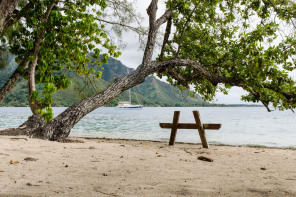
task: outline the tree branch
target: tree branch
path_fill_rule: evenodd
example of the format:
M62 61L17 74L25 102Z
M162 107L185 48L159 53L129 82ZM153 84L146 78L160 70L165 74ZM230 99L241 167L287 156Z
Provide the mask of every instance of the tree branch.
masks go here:
M170 19L168 18L171 18L172 14L173 14L172 11L168 10L158 19L157 20L155 23L155 28L157 28L157 29L163 24Z
M172 19L170 16L169 19L168 19L166 28L164 37L161 51L159 59L161 61L163 58L165 46L168 42L169 37L171 32L172 23Z
M103 19L97 18L95 18L96 20L110 24L115 25L117 25L128 28L129 29L136 32L136 33L144 35L147 33L143 31L142 31L139 29L135 27L132 27L132 26L121 23L116 22L112 21L108 21Z
M148 66L150 62L152 59L153 52L156 40L156 35L158 30L161 25L167 21L172 14L172 12L171 11L167 11L156 21L157 4L158 0L152 0L150 5L147 10L147 12L149 16L149 32L146 46L142 62L142 66L144 67Z
M177 52L176 56L177 55L178 57L180 52L181 46L181 44L183 40L183 36L188 25L190 21L190 19L192 16L197 7L196 5L188 17L185 23L180 36L179 44Z

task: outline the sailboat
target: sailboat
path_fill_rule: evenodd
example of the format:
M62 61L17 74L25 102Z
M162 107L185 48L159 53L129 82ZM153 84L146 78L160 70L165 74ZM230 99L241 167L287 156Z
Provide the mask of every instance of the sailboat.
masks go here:
M117 107L120 108L143 108L143 105L137 104L139 105L132 105L131 102L131 91L130 89L128 90L129 96L129 101L123 101L119 102ZM129 71L127 67L127 71L129 75ZM138 98L137 99L138 101Z

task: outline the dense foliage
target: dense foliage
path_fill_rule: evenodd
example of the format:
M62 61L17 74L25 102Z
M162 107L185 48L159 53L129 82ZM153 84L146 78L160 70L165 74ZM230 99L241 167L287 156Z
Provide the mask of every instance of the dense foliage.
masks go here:
M75 70L78 75L84 75L88 76L92 74L98 78L101 76L100 70L87 67L91 63L99 67L103 61L105 64L110 56L117 57L121 54L115 50L116 47L110 44L106 34L103 30L105 26L97 24L96 18L101 15L106 6L105 0L83 0L75 1L65 0L60 3L56 0L39 0L37 1L30 1L26 4L20 5L20 9L29 4L30 9L28 9L9 36L10 53L16 55L16 61L19 65L26 58L29 62L28 67L24 68L19 68L26 79L28 79L29 69L36 55L38 60L35 78L36 83L43 83L42 98L36 89L32 94L32 105L35 102L41 102L41 107L37 112L43 115L48 122L53 116L51 108L53 101L52 94L61 89L66 89L71 83L67 76L63 74L55 74L63 69L68 69ZM36 54L37 41L41 35L42 39L40 49ZM92 51L92 56L94 62L87 56ZM49 17L45 20L45 14L50 11ZM101 53L104 48L105 53Z
M167 41L164 49L165 55L164 60L168 60L172 58L188 59L193 60L213 76L222 80L216 82L205 77L200 73L196 72L192 67L184 66L180 66L175 69L178 75L172 74L171 69L161 74L166 75L170 82L181 87L181 88L191 86L206 100L212 100L218 90L226 93L233 86L239 86L250 93L242 98L242 100L256 102L261 101L267 108L269 103L281 109L290 109L296 107L295 98L296 91L295 82L287 73L295 69L295 56L296 52L295 48L296 40L295 34L294 21L296 14L295 3L287 0L243 0L245 1L231 0L200 1L192 0L188 1L178 0L174 1L167 1L167 8L173 10L172 23L175 30Z

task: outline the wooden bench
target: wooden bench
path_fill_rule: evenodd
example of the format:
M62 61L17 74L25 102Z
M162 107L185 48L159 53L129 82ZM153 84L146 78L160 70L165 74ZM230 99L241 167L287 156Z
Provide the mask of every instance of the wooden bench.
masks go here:
M221 128L221 124L202 124L200 117L199 111L193 111L193 113L195 120L196 123L179 123L180 111L176 111L174 112L173 123L161 123L159 124L161 128L170 128L171 130L171 134L170 138L169 145L174 145L176 137L177 131L177 129L198 129L203 148L209 148L209 147L204 130L207 129L214 130L218 130Z

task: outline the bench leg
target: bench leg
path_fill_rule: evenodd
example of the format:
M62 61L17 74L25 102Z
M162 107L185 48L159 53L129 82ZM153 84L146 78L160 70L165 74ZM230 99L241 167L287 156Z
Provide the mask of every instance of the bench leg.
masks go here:
M174 113L173 122L173 126L171 130L171 134L170 138L169 145L174 145L176 137L178 124L180 115L180 111L175 111Z
M193 113L196 123L197 124L199 133L203 148L209 148L209 147L206 137L202 122L201 123L199 111L193 111Z

